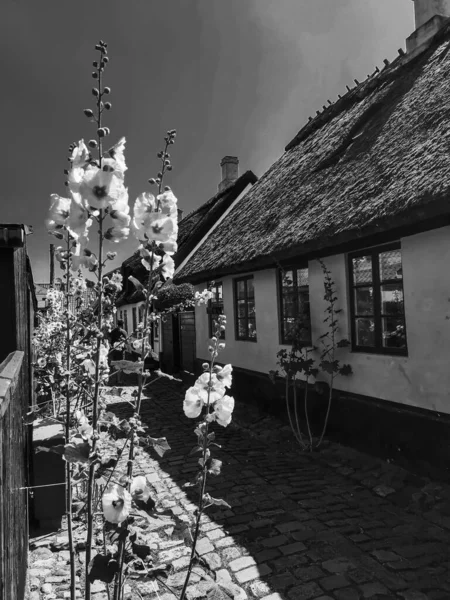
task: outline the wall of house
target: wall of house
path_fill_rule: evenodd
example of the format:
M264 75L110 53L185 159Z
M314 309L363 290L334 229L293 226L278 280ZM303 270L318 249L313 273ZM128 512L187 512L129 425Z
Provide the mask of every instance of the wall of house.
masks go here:
M408 353L406 357L363 353L342 349L337 356L342 362L351 364L354 372L350 377L338 377L335 387L342 391L443 413L450 414L450 401L448 391L450 387L450 279L448 275L450 262L450 227L445 227L401 239ZM279 325L277 299L276 269L254 272L257 342L235 340L232 277L223 278L224 309L227 316L226 347L220 356L220 362L230 363L237 367L265 373L276 368L276 354L279 349L288 347L279 345ZM350 340L348 279L346 255L340 254L324 259L336 284L338 298L340 335ZM317 260L309 263L312 336L314 343L326 330L323 322L325 306L322 271ZM197 338L197 357L207 361L208 319L204 305L196 308ZM205 285L196 287L200 292Z

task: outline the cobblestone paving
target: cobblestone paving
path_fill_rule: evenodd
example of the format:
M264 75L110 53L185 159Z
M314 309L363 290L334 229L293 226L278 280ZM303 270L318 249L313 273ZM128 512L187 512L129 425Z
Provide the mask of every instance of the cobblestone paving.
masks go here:
M330 445L321 453L305 455L291 445L287 433L275 419L267 418L262 426L217 428L217 442L223 446L215 456L223 461L222 475L209 480L209 491L213 496L224 498L233 508L208 513L203 522L199 553L207 564L235 594L235 600L253 599L274 600L356 600L361 599L450 600L450 488L443 484L424 480L384 462L336 445ZM162 459L155 454L140 461L138 472L145 473L157 496L160 506L180 515L195 507L196 493L182 487L196 471L198 457L187 456L195 442L193 424L182 413L183 388L171 383L155 384L150 397L143 404L142 416L152 436L167 436L172 449ZM67 569L68 551L59 551L54 537L36 541L30 559L30 600L59 599L68 597ZM172 587L180 589L190 550L182 543L170 544L155 530L153 539L163 552L162 559L172 564L174 571L170 579ZM122 402L110 406L120 416L130 416L132 407ZM140 584L142 598L158 598L148 584ZM106 598L103 583L95 586L94 600ZM159 586L159 600L173 600L174 596ZM203 571L199 570L194 580L199 580ZM202 595L191 593L191 599ZM140 597L131 593L130 598Z

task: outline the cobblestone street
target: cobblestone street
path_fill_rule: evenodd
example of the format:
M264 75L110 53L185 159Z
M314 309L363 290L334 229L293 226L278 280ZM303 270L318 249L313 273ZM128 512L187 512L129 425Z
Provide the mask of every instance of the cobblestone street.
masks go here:
M198 550L206 564L217 573L219 582L233 582L234 599L257 598L268 600L356 600L360 599L448 600L450 596L450 495L448 485L424 480L385 462L333 444L320 453L306 455L292 445L282 423L268 417L256 433L242 421L225 429L217 426L217 442L223 446L215 457L223 461L222 475L209 479L207 491L231 504L231 510L219 509L206 515ZM183 387L167 382L151 387L151 397L144 401L142 415L152 437L166 436L172 449L162 459L154 453L140 461L140 468L154 489L160 506L180 515L195 507L197 488L182 488L197 468L198 455L187 456L195 443L194 421L186 419L182 411ZM190 549L179 541L174 545L160 539L156 530L152 537L162 553L161 560L173 564L174 572L169 579L172 588L180 589ZM37 577L36 552L43 549L39 547L31 553L31 574L34 579L34 598L67 598L67 584ZM115 402L110 408L120 416L130 416L132 408L127 404ZM143 598L158 598L147 583L140 587ZM159 585L160 600L173 600L174 596ZM101 585L96 587L95 600L106 598ZM65 572L66 552L58 564ZM204 597L191 592L191 598ZM47 583L46 593L40 592Z

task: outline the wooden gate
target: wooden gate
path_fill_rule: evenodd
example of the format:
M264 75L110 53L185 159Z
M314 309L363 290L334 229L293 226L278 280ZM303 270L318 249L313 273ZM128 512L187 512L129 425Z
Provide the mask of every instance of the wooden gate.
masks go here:
M180 365L181 369L190 373L194 373L195 368L196 350L195 319L195 311L190 311L188 312L182 312L178 314L179 324Z

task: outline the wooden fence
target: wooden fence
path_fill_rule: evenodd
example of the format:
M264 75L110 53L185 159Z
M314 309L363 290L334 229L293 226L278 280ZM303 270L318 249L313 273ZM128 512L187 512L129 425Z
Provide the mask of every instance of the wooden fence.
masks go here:
M29 388L28 373L25 367L23 350L10 353L0 365L0 533L0 600L23 600L25 591L28 545L28 521L27 490L22 488L26 486L28 481L27 466L27 427L23 418L28 410L29 396Z

